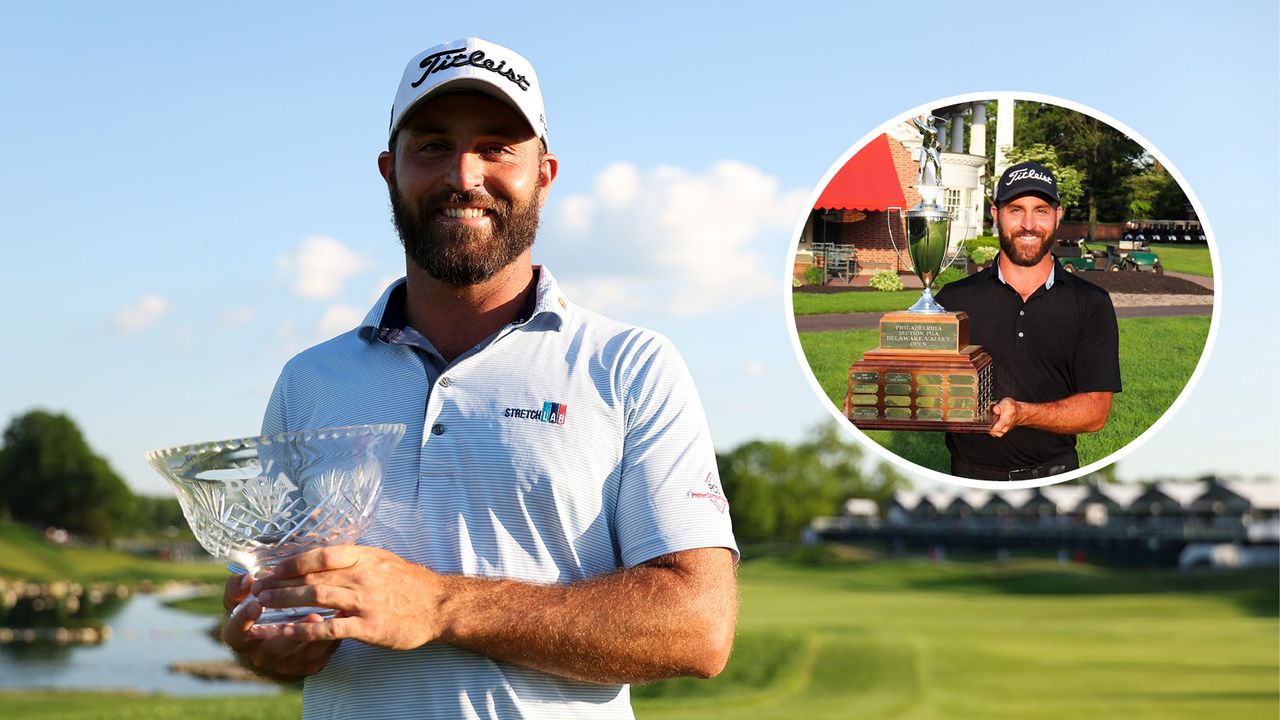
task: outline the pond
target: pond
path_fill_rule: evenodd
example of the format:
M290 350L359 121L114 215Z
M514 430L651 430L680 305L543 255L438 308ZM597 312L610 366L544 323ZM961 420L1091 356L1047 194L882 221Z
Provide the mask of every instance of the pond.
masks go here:
M111 632L108 640L98 645L61 645L50 643L19 643L0 645L0 689L63 689L129 691L189 696L208 695L272 694L281 691L273 684L236 681L211 681L169 671L170 663L232 659L230 651L209 636L208 631L215 621L210 617L172 609L162 603L182 595L166 594L136 594L114 606L104 620Z

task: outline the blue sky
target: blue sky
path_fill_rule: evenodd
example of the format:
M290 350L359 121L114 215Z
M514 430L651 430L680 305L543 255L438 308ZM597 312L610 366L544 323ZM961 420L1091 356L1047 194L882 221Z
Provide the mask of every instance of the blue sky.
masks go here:
M396 81L407 59L431 44L474 33L512 47L534 61L544 87L552 148L562 162L535 251L579 302L671 335L697 379L720 450L752 437L793 440L829 417L801 374L785 327L783 278L793 231L805 200L832 163L870 129L924 102L963 93L1008 90L1047 94L1091 106L1136 130L1172 161L1201 201L1219 246L1223 294L1216 349L1198 386L1161 433L1121 461L1123 478L1276 473L1280 420L1275 275L1280 259L1276 214L1280 93L1277 9L1274 2L1013 4L973 3L751 4L619 12L596 5L254 3L195 4L52 2L9 7L0 34L0 61L6 69L0 139L0 304L0 423L34 406L67 412L136 490L166 492L141 455L158 446L255 433L278 368L290 355L348 325L403 266L376 166Z

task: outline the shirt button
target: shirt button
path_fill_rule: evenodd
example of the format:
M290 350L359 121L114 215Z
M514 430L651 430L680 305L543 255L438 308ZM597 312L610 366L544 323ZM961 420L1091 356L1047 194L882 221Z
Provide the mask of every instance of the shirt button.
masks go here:
M447 376L442 376L439 381L439 385L443 387L449 387L452 383L451 379Z
M431 433L437 436L442 435L445 431L445 426L440 423L435 423L431 428Z
M1019 313L1020 316L1024 316L1025 315L1025 311L1020 310Z
M1024 336L1024 333L1020 331L1020 332L1017 333L1018 337L1020 338Z

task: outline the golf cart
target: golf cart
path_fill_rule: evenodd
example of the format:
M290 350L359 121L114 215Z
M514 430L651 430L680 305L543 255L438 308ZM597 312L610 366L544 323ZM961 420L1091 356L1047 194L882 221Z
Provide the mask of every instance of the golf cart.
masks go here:
M1164 270L1156 253L1152 252L1144 241L1134 239L1122 240L1116 245L1108 245L1105 250L1093 250L1088 247L1084 238L1073 241L1062 239L1053 251L1053 255L1065 271L1073 273L1080 271L1098 270L1117 271L1125 270L1148 271L1163 274Z
M1108 261L1107 269L1111 271L1130 270L1164 274L1164 268L1159 259L1158 255L1150 249L1146 242L1135 238L1130 240L1121 240L1115 245L1107 245L1106 254Z
M1055 247L1052 252L1055 258L1065 271L1072 273L1080 271L1099 270L1104 270L1108 268L1109 261L1106 252L1088 249L1084 238L1072 241L1063 239Z

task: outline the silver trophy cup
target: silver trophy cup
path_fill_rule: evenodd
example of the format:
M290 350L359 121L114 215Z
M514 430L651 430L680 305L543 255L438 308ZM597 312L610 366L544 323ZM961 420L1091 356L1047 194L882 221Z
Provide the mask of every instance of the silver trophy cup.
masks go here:
M383 468L406 429L402 423L318 429L201 443L150 452L145 458L172 486L195 537L210 554L227 559L232 570L256 575L294 554L317 547L355 542L367 530L380 494ZM313 613L330 618L333 610L309 607L264 610L257 624L291 623Z
M934 314L946 311L935 300L932 293L932 287L937 277L955 262L963 248L959 248L947 259L951 219L950 213L935 202L926 200L902 214L905 220L907 249L913 273L921 280L923 287L921 297L909 308L909 312ZM893 236L892 221L888 220L890 242L904 263L908 264ZM923 195L934 188L922 185L919 189ZM886 212L887 221L890 215Z
M938 142L938 124L944 120L930 114L913 119L913 124L923 133L916 187L922 198L920 203L903 213L897 208L905 220L907 248L913 273L921 280L923 287L922 295L908 311L915 313L938 314L946 311L933 299L932 286L938 275L953 264L963 249L958 247L950 260L946 260L949 243L951 215L941 203L944 188L941 184L941 147ZM886 211L890 241L899 257L908 264L893 237L893 223Z

